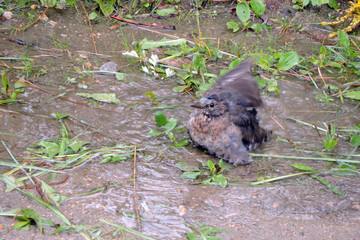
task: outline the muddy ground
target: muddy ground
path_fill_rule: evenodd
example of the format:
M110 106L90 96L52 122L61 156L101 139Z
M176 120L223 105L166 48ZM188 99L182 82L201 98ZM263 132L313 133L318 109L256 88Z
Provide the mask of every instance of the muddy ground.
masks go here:
M49 9L46 16L57 24L41 21L28 30L14 35L8 30L19 23L12 20L1 22L0 48L5 56L17 56L23 54L35 59L34 68L44 68L48 73L35 77L30 74L28 79L42 89L28 87L25 94L19 96L21 103L0 106L1 126L1 138L20 162L27 159L26 147L32 146L41 140L51 140L59 135L60 123L50 115L56 112L72 116L65 121L73 136L80 134L79 139L90 142L89 149L122 144L136 145L138 149L136 163L132 156L124 162L100 163L100 157L89 160L57 177L58 182L68 176L67 181L53 187L59 192L70 197L61 203L61 211L73 223L100 227L103 239L110 239L115 227L105 223L101 219L135 230L156 239L185 239L187 234L195 231L188 226L206 225L229 231L215 235L223 239L360 239L360 200L359 179L355 177L332 176L325 174L321 176L343 192L345 196L335 194L316 180L306 176L278 181L272 184L259 186L248 185L259 178L280 176L297 172L290 165L294 163L305 164L316 169L330 168L332 163L320 161L284 159L273 157L254 157L251 166L232 168L224 174L232 184L226 188L210 185L194 185L192 181L181 178L181 172L175 165L182 160L197 167L202 162L219 160L190 145L175 149L167 137L151 138L146 135L155 125L153 108L162 104L177 106L175 110L161 110L168 118L174 117L184 126L192 111L190 104L196 99L190 94L177 94L171 89L179 84L174 80L159 80L140 71L140 65L130 63L121 53L126 50L120 30L110 28L111 23L103 18L93 25L98 54L94 54L93 43L84 13L79 7L65 10ZM261 94L265 105L259 112L261 125L273 131L273 138L258 149L254 153L311 157L322 156L324 133L290 120L294 118L323 127L323 122L335 121L337 127L349 127L360 123L359 110L355 101L345 100L343 105L337 97L329 106L314 97L321 92L310 82L287 75L285 79L278 81L279 94ZM333 42L326 38L327 33L318 23L325 19L330 10L325 6L297 12L286 2L267 9L266 19L274 30L260 33L246 32L231 33L226 27L226 21L238 19L231 15L230 6L216 5L211 7L217 11L216 19L212 19L205 14L201 16L200 23L203 36L219 39L225 50L232 41L245 47L267 47L271 38L277 37L277 44L290 45L301 55L311 55L314 49L323 41ZM17 191L5 192L6 186L0 183L0 206L4 212L20 207L34 209L42 216L63 224L54 213ZM191 34L197 32L196 20L190 16L180 19L175 17L166 19L137 18L136 21L176 26L177 31L163 30L158 31L193 41ZM52 235L53 229L46 228L44 235L34 226L28 231L1 232L0 239L83 239L79 233L63 233ZM64 98L86 104L86 99L75 94L80 92L91 93L115 93L121 104L98 103L103 109L67 101L55 96L65 92ZM120 67L119 71L126 74L126 81L120 81L111 76L80 75L76 70L95 70L108 61L116 62ZM163 36L129 25L121 28L129 43L146 38L159 41ZM286 17L290 19L296 17L296 23L303 23L304 31L289 31L280 34L280 25L270 19ZM229 64L225 57L220 61L211 63L207 69L216 75ZM10 79L17 79L21 63L16 61L5 61L13 69L9 74ZM337 153L349 153L352 149L346 140L340 138ZM100 192L84 196L72 196L109 185L114 183L120 184ZM67 51L56 50L51 36L68 45ZM280 140L277 136L297 144L303 149L318 151L319 155L296 150L290 142ZM0 161L14 162L1 144ZM8 41L7 38L23 40L34 45L28 48ZM7 228L13 223L11 218L0 217L0 226ZM159 104L149 102L145 92L154 92ZM125 232L124 240L141 238ZM140 222L130 216L137 214L135 209L139 210ZM76 84L67 82L68 77L77 79ZM334 83L337 77L324 73ZM87 85L87 89L79 88L77 82ZM133 179L134 165L136 169L135 189ZM1 166L1 174L11 169ZM35 189L29 189L32 194L37 195ZM7 69L3 63L1 69ZM121 233L115 239L121 239Z

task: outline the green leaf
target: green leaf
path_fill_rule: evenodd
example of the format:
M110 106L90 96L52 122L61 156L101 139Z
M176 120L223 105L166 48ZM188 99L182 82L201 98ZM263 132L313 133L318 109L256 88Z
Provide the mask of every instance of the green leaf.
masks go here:
M60 202L68 198L69 197L60 194L56 192L56 190L52 187L43 181L41 181L41 187L44 193L47 200L51 203L57 206L58 207L60 207Z
M323 143L326 149L332 151L335 147L339 139L337 137L336 139L332 138L328 140L328 142L324 140Z
M240 27L239 29L239 24L240 23L231 21L226 23L227 29L229 29L233 31L234 32L235 32L239 31Z
M227 181L226 177L225 177L221 174L219 174L214 176L213 175L212 179L218 186L222 187L226 187L227 185Z
M263 1L261 0L251 0L250 3L250 5L252 9L257 16L263 15L265 12L265 5Z
M299 62L299 57L297 52L295 51L291 51L286 53L279 59L278 70L286 71L293 67L294 66Z
M32 220L34 221L36 225L39 229L41 233L43 233L43 229L41 219L39 215L35 210L29 209L22 209L19 214L20 215L22 215L25 219ZM21 229L16 229L19 230Z
M192 179L194 180L198 178L198 177L201 173L202 172L192 171L188 171L186 172L185 172L180 176L181 178Z
M188 163L184 162L179 162L176 164L176 168L177 166L180 170L185 172L186 171L195 171L199 172L201 170L196 166L190 166L186 164Z
M167 131L165 132L168 137L168 138L174 142L176 141L176 139L173 134L173 132L168 131L170 132Z
M199 73L199 69L202 69L205 73L206 71L206 65L204 57L199 53L195 53L197 54L194 54L192 61L193 61L193 65L195 70Z
M62 137L59 142L59 151L58 155L62 155L65 154L66 149L67 151L67 146L70 140L71 139L69 139L66 137Z
M341 196L345 196L347 194L345 194L340 190L328 182L324 179L320 177L316 176L311 176L316 179L329 188L329 190L330 190L336 194L337 194Z
M350 40L348 34L343 31L340 28L338 31L338 37L341 44L347 49L349 49L350 44Z
M156 13L157 14L162 17L167 16L172 14L176 14L176 10L175 7L171 7L169 8L159 9L155 11Z
M211 89L209 88L217 82L213 79L210 79L209 82L204 82L200 83L199 87L199 91L207 91L209 89Z
M221 169L227 168L223 160L224 159L220 159L218 165L219 165Z
M165 128L167 132L169 132L173 130L176 126L178 121L178 119L172 118L171 117L165 125Z
M111 103L120 104L120 100L116 98L116 94L114 93L77 93L78 96L83 96L81 97L96 99L94 100L107 103Z
M259 89L262 89L266 87L267 86L267 82L269 82L265 79L261 78L258 76L256 76L255 79Z
M229 70L231 70L240 64L243 60L242 58L238 58L236 59L230 63L229 68Z
M309 5L310 4L310 0L302 0L302 5L305 6Z
M156 112L155 114L155 118L156 126L159 127L165 126L168 122L168 121L165 116L165 115L160 112Z
M180 107L180 105L174 105L176 104L170 105L166 105L164 104L159 106L153 107L151 107L150 110L161 110L172 109L176 109Z
M10 96L11 92L10 84L9 79L6 73L4 71L2 74L2 78L1 80L3 88L2 86L1 91L1 92L3 95Z
M316 170L309 167L305 165L301 164L291 164L292 167L298 169L298 170L307 171L316 171Z
M53 116L58 120L65 118L68 118L69 116L69 114L54 113L52 113L52 117Z
M236 13L238 17L241 20L239 21L245 22L249 20L251 11L250 10L250 9L248 5L249 4L243 3L238 3L237 7L236 8Z
M109 16L114 10L115 0L96 0L96 1L99 5L102 12L105 16Z
M202 236L196 234L190 233L186 233L188 239L191 240L198 240L203 239Z
M178 167L181 171L186 171L190 169L187 169L187 165L188 167L187 163L182 161L183 162L179 162L175 164L177 168Z
M19 221L14 224L13 229L18 231L22 229L26 230L30 230L31 220L27 220L25 221Z
M252 23L250 27L249 25L249 28L254 30L256 33L260 33L264 28L268 29L271 27L267 26L268 25L254 23L253 25Z
M183 140L178 142L174 144L174 147L180 147L187 146L189 143L189 139L185 139Z
M22 187L24 186L24 182L19 180L19 179L16 178L12 175L7 175L3 174L3 178L8 182L11 184L7 184L5 181L6 185L6 189L5 192L9 192L13 190L18 187Z
M172 40L164 38L158 41L153 41L145 38L139 42L139 45L141 49L146 50L144 49L149 49L161 47L165 47L177 46L182 44L186 44L186 40L184 39L180 39Z
M360 145L360 135L352 135L350 141L351 146L355 147L359 147Z
M293 5L293 8L300 11L304 10L304 8L298 5Z
M22 79L17 80L14 84L14 88L17 89L25 88L28 86L25 85L25 81Z
M340 4L337 4L339 3L335 0L329 0L329 1L328 5L332 8L336 10L340 8Z
M164 134L163 132L159 132L159 131L155 129L151 129L148 134L148 136L152 137L153 136L158 136Z
M179 86L172 88L172 91L175 92L182 92L187 88L189 87L186 85L182 85L184 86Z
M209 160L207 162L203 163L203 166L206 166L210 168L210 170L214 169L215 164L213 162Z
M60 145L54 142L42 141L41 141L36 144L36 145L45 148L43 151L44 154L49 155L47 156L51 159L56 155L58 154L60 149Z
M360 91L348 91L350 92L343 93L343 95L344 97L356 100L360 100Z
M155 94L152 92L146 92L145 95L146 97L150 98L150 99L152 102L155 98Z
M115 75L116 79L120 81L125 79L124 74L122 73L118 73L118 71Z
M19 101L15 99L14 99L6 99L4 100L0 100L0 104L14 103Z
M277 94L281 93L280 92L280 91L277 86L277 81L274 79L270 79L272 80L267 81L268 85L268 91L271 92L275 92Z
M97 17L97 13L95 12L93 12L89 14L89 19L92 20L96 18Z
M84 145L89 144L89 142L77 140L75 140L71 141L68 145L68 147L70 147L74 152L78 152Z

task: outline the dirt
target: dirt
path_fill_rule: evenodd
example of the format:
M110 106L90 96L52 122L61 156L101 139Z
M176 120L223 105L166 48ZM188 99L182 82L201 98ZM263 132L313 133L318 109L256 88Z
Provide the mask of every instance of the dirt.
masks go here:
M194 232L188 225L197 226L203 224L229 231L215 235L224 239L360 239L360 194L358 178L352 178L323 174L322 177L347 195L338 196L316 180L308 176L286 179L262 186L249 186L259 178L274 177L298 172L290 165L296 163L305 164L316 169L330 168L331 163L320 161L283 159L274 157L253 157L252 165L233 168L224 174L232 184L225 188L203 185L194 185L192 181L181 178L181 171L174 165L183 160L190 165L199 166L201 162L217 159L190 145L182 148L173 148L167 137L151 138L146 135L155 125L153 107L161 104L176 105L176 110L161 110L168 118L174 117L184 126L192 110L190 106L194 99L192 95L175 93L171 89L179 84L173 80L158 80L140 71L140 65L130 63L121 53L126 51L120 31L110 28L110 21L102 20L93 26L98 54L96 55L84 12L79 9L68 9L64 11L49 9L46 15L57 24L51 25L41 21L26 31L11 35L9 28L18 24L11 20L1 22L0 47L9 57L25 54L34 59L34 70L44 68L48 72L35 78L32 73L27 78L39 88L28 87L25 94L19 96L21 103L2 105L0 109L2 124L0 128L1 138L20 161L27 159L26 147L32 146L41 140L51 140L59 135L60 123L50 115L56 112L72 116L66 122L73 136L80 134L79 139L90 142L90 148L120 144L133 144L146 150L138 152L136 161L132 158L122 162L100 164L101 158L92 159L74 168L64 171L69 180L53 187L69 198L62 202L60 209L74 224L98 226L105 234L116 228L105 223L101 219L135 230L157 239L186 239L185 233ZM278 81L279 95L263 93L262 97L265 105L259 112L262 127L273 130L273 138L254 153L311 157L322 155L324 132L319 133L313 128L288 119L295 118L324 128L323 122L334 121L337 127L347 127L359 124L360 117L356 102L347 100L342 105L339 98L327 105L314 97L322 92L315 88L311 82L288 75ZM319 42L312 37L320 28L310 23L324 20L328 9L316 17L311 9L302 12L286 11L291 6L278 4L267 12L269 19L298 16L297 21L304 23L305 32L291 31L280 34L279 24L269 20L280 43L293 46L301 55L310 55ZM229 9L219 5L212 7L219 13L214 20L202 14L201 25L203 36L212 37L226 44L232 41L246 48L252 46L256 42L260 48L269 44L269 31L258 34L248 32L232 33L227 30L225 23L230 20L237 21ZM5 192L6 186L0 183L0 206L4 212L20 207L34 209L42 216L61 224L61 220L52 212L17 191ZM176 26L176 31L162 30L162 32L193 40L190 34L197 31L196 21L190 17L162 19L148 18L135 19L145 22ZM46 228L43 235L34 226L28 231L0 232L0 239L83 239L79 233L63 233L52 235L53 230ZM75 94L80 92L91 93L114 93L121 102L119 105L98 103L100 107L82 104L88 101ZM108 61L115 62L127 79L118 81L114 76L81 75L76 71L97 70ZM145 38L158 40L164 37L134 26L123 26L122 30L129 43ZM14 69L8 73L11 80L16 80L19 72L20 61L5 61ZM346 139L339 139L338 153L349 153L352 149ZM219 75L219 70L227 68L227 60L211 64L211 72ZM114 183L120 184L100 192L84 196L75 195L107 186ZM55 50L53 38L63 43L69 44L66 51ZM151 103L145 94L152 91L161 100L159 104ZM1 146L0 161L13 162L6 150ZM0 217L0 227L10 228L13 219ZM27 47L11 42L6 39L21 39L34 45ZM318 155L295 150L293 143L304 149L318 150ZM65 92L64 97L78 103L71 102L55 96ZM141 239L125 232L125 239ZM141 221L127 215L136 215L138 209ZM67 78L76 78L76 84L67 82ZM11 170L1 165L0 173ZM77 87L77 82L86 85L87 89ZM134 165L136 169L135 188L133 179ZM328 77L335 80L336 76L324 73ZM103 239L112 239L110 232ZM37 195L36 190L30 189L31 194ZM292 141L281 141L278 137ZM2 64L2 70L8 69ZM58 181L65 178L58 176Z

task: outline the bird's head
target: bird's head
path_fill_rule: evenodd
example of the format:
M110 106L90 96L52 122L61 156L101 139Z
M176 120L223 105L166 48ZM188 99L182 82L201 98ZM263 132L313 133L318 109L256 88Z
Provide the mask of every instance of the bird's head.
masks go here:
M192 104L191 107L202 109L204 114L210 117L216 117L220 116L224 114L228 111L228 106L225 102L220 99L219 99L217 95L210 95L212 96L205 97L200 99L199 101Z

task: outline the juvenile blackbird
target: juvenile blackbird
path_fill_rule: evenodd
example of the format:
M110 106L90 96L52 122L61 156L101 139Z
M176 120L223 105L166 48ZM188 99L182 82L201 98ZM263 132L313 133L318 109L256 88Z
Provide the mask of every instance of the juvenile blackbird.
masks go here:
M256 108L262 105L259 91L251 73L249 71L250 66L249 62L242 62L239 66L233 69L215 83L204 95L199 101L190 106L197 108L191 115L187 125L188 131L192 141L196 145L208 150L209 153L228 161L235 166L251 163L247 152L252 150L267 140L268 140L272 132L264 129L260 126L256 117L257 113Z

